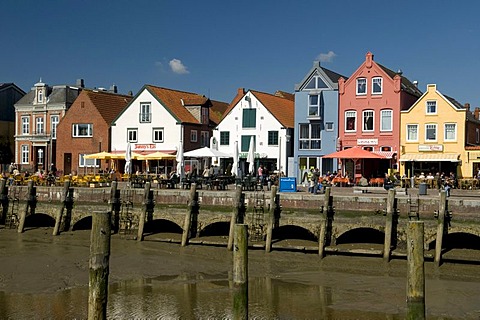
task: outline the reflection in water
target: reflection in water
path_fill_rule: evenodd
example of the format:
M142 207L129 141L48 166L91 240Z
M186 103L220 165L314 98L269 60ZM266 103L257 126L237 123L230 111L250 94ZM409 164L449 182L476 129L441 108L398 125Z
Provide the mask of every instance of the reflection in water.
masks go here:
M217 278L202 276L191 278L184 274L174 277L161 277L120 282L110 285L108 301L108 318L113 319L131 318L140 319L178 319L233 318L234 285L227 275ZM401 319L406 315L388 315L384 313L362 312L342 309L336 310L331 307L336 298L334 288L290 282L269 278L254 278L249 280L249 306L248 313L250 318L271 319L290 319L294 318L327 319L349 318L364 319ZM81 287L50 294L0 294L0 303L3 317L15 319L75 319L85 319L87 313L88 287Z

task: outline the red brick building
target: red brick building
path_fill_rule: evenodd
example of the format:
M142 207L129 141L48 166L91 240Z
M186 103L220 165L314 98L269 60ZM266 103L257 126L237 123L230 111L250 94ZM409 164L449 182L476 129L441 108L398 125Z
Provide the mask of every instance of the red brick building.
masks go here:
M57 164L57 169L64 174L68 174L74 172L82 173L96 171L100 168L104 169L110 165L108 162L101 163L100 160L84 159L84 155L111 150L110 129L111 123L126 106L132 100L131 96L117 94L105 91L84 89L75 101L58 125L57 130L57 150L56 154Z

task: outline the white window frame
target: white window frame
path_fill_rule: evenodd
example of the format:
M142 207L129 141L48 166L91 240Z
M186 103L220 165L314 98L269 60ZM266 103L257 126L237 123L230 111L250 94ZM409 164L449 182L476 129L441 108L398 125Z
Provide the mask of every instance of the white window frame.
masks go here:
M165 138L164 137L164 128L153 128L152 131L152 142L157 143L163 143ZM162 134L161 135L161 139L156 139L156 133Z
M345 132L356 132L357 116L357 111L353 110L347 110L349 111L345 111ZM348 122L347 124L348 118L354 118L354 129L352 130L348 130Z
M367 78L363 77L361 77L356 79L356 95L366 95L368 91ZM359 90L359 83L360 81L364 82L365 88L362 93Z
M93 137L93 124L79 123L76 123L72 124L72 137L79 138L86 138ZM80 135L80 133L79 126L81 125L86 125L87 127L87 134L85 135Z
M322 134L321 125L318 123L300 123L299 126L299 150L321 150L322 148ZM312 127L319 127L320 137L316 138L313 138L313 132ZM304 127L308 127L308 136L302 136L303 132L301 129L302 125ZM315 145L318 145L318 148L314 148ZM309 147L303 147L303 145L307 146Z
M151 103L149 102L140 102L140 106L139 121L141 123L151 123L151 117L152 119L151 112Z
M383 78L381 77L373 77L372 80L372 95L381 95L383 92ZM380 90L381 91L375 91L375 82L379 82Z
M375 129L375 114L374 110L368 109L370 110L363 110L362 113L362 132L373 132ZM372 129L366 129L366 123L365 118L367 113L371 113L372 121Z
M393 131L393 110L391 109L384 109L380 111L380 131L385 132L389 132ZM386 117L385 113L389 113L390 115L390 119L389 128L385 128L384 125L384 118Z
M433 115L437 114L437 101L435 100L427 100L426 103L426 114L431 115ZM431 107L433 106L435 107L435 111L433 112L430 111L430 107Z
M419 132L419 125L417 124L407 124L406 127L406 141L409 142L418 142ZM416 129L415 136L416 134L416 138L414 139L412 139L410 130L408 129L411 127Z
M23 116L21 117L22 121L22 133L23 135L28 134L30 134L30 116Z
M39 103L43 103L43 89L39 89L37 95L37 102Z
M100 159L86 159L83 157L87 154L79 154L79 167L93 167L97 168L100 167Z
M438 140L438 127L436 123L429 123L425 124L425 141L428 142L434 142ZM428 139L428 133L429 129L434 129L435 131L435 138L433 139Z
M44 151L43 149L38 149L37 152L37 156L38 156L37 160L38 164L44 165L42 164L44 164L44 160L45 156Z
M57 133L57 126L59 122L59 115L53 115L50 117L51 135L52 139L56 139Z
M320 94L309 94L308 97L308 117L315 118L319 118L320 116L320 105L321 103L320 104L321 97L320 99ZM313 97L316 96L317 98L317 104L311 104L311 98ZM316 114L310 114L311 109L316 109Z
M21 164L29 164L29 156L30 150L29 145L21 145Z
M325 131L334 131L334 122L326 122L325 125Z
M45 132L44 121L44 117L42 116L38 116L40 117L35 117L36 125L36 134L44 134Z
M138 142L138 128L128 128L126 134L127 132L126 140L127 138L127 142L135 143Z
M457 127L456 123L445 123L444 126L444 141L453 142L457 140ZM451 139L448 139L447 134L447 126L451 126L449 125L453 126L453 136L455 136Z
M476 128L476 143L479 143L480 141L480 128Z
M190 142L198 142L198 130L191 130L190 133Z

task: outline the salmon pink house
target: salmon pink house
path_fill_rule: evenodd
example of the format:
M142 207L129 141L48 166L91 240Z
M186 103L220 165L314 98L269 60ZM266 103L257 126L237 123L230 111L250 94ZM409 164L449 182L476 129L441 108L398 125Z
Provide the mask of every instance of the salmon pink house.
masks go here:
M368 52L364 61L354 73L347 80L340 78L338 82L339 92L339 139L338 144L341 150L357 146L361 148L381 155L384 159L366 159L358 161L344 161L342 170L355 173L356 178L362 174L366 177L383 177L389 169L398 169L398 156L400 148L400 111L408 109L422 94L415 85L402 75L402 71L395 72L375 62L372 53Z

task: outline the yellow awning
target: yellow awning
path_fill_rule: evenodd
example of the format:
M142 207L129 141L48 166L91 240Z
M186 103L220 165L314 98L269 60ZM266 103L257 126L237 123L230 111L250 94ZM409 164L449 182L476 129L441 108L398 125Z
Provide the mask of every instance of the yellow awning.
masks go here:
M429 162L427 161L434 162L432 161L439 162L445 161L448 162L459 162L459 154L451 153L407 153L400 156L400 162L410 161Z

